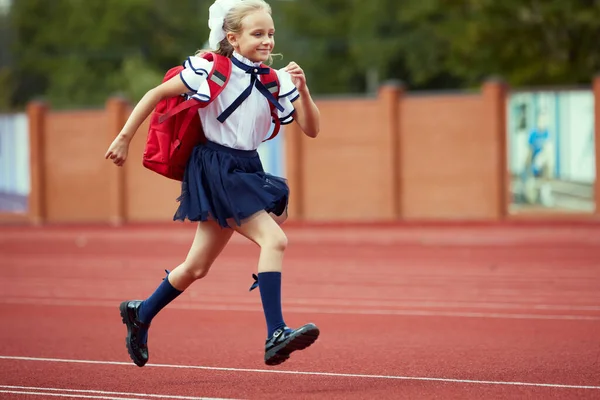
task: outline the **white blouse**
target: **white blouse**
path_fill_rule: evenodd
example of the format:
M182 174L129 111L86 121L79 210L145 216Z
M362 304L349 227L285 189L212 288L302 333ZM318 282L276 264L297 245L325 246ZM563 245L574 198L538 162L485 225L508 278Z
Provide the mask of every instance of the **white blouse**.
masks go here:
M250 94L232 114L222 123L217 120L218 116L249 86L251 76L233 63L230 80L219 96L207 107L199 109L200 118L206 136L208 140L231 148L243 150L255 150L268 136L272 129L272 120L268 100L254 87ZM188 95L203 101L207 101L211 98L207 77L214 63L200 57L193 56L188 58L184 64L184 69L180 74L181 79L190 90ZM300 96L297 89L292 82L290 74L283 70L276 70L280 85L279 103L284 107L283 111L277 110L281 125L290 124L293 120L294 107L292 103ZM261 63L255 63L234 52L233 56L244 64L258 67Z

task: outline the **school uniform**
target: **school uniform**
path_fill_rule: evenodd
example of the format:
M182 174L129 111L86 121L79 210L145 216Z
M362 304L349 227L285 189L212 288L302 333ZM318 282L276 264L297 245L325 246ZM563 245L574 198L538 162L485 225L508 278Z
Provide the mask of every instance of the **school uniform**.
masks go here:
M256 75L262 72L259 65L234 52L232 59L232 70L229 82L219 96L206 107L198 110L207 142L198 146L193 150L184 174L179 207L174 216L174 220L206 221L213 218L223 227L228 227L231 220L238 224L262 209L280 216L288 205L289 190L285 179L265 173L256 148L271 134L272 117L269 101L277 102L277 117L282 125L292 123L294 116L293 102L300 96L286 71L277 71L280 88L278 101L269 97L266 88L255 83L260 80ZM259 273L255 276L256 282L251 288L259 287L267 324L267 338L265 342L265 364L277 365L287 360L292 352L303 349L311 345L319 336L319 330L312 322L293 330L285 324L281 309L281 272L269 271ZM126 344L129 355L136 365L143 367L149 359L147 337L151 322L158 313L183 292L170 285L168 270L167 276L147 300L131 300L120 303L120 315L127 328ZM211 100L207 78L213 66L208 60L197 57L189 57L179 75L190 91L186 95L202 101Z
M232 219L238 225L245 219L262 209L280 216L288 205L289 189L285 179L265 173L257 149L271 132L273 121L267 97L255 84L259 81L260 63L253 62L234 52L230 79L221 94L208 106L198 110L207 142L195 148L188 163L183 180L179 207L174 216L174 220L206 221L213 218L223 227L227 227ZM189 57L185 62L180 77L189 90L188 96L207 102L211 96L207 79L214 63L200 57ZM282 126L294 121L294 109L293 102L299 98L299 94L288 73L278 69L277 74L280 86L277 115Z

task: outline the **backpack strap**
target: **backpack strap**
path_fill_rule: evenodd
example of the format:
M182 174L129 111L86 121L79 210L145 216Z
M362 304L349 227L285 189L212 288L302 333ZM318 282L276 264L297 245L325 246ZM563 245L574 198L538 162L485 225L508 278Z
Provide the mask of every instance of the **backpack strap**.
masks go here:
M210 52L202 54L202 57L209 61L213 61L213 67L207 79L210 88L211 98L206 104L207 105L219 96L229 81L232 69L232 63L230 59L224 56L219 55L215 53Z
M181 112L189 109L195 106L199 108L203 107L203 103L196 99L192 98L181 103L164 114L159 117L159 123L163 123L164 121Z
M277 100L279 99L280 89L280 85L276 71L270 67L270 71L268 75L260 75L261 82ZM263 141L267 141L272 139L279 133L280 127L280 122L276 106L269 101L269 105L273 122L275 123L275 127L270 137ZM264 63L261 67L268 67Z
M269 67L269 74L261 75L260 76L261 81L263 84L276 99L280 98L279 97L280 86L277 74L275 70ZM271 109L276 108L273 104L269 102ZM260 66L264 68L268 68L265 64Z
M200 108L204 108L218 97L229 81L231 74L232 64L229 58L211 52L202 54L202 57L209 61L213 61L213 67L207 78L211 95L210 100L205 102L192 98L181 103L164 114L159 119L159 123L162 123L169 118L181 112L189 109L193 107Z

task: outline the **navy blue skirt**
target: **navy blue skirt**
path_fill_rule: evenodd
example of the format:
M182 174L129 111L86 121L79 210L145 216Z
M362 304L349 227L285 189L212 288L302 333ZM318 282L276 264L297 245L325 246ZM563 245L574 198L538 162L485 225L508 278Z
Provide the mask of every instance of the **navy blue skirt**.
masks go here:
M223 227L230 227L233 220L239 227L243 220L262 210L281 216L286 211L289 198L289 188L285 179L265 173L258 152L233 149L211 142L196 147L193 151L184 174L181 196L177 199L180 203L173 220L206 221L210 219L215 220Z

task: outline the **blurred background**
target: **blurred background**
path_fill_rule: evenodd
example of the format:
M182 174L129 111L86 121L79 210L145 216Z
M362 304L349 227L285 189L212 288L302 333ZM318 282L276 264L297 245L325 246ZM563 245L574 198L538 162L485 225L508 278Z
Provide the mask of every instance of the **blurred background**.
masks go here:
M293 59L305 69L310 87L323 114L323 131L317 140L304 139L293 125L260 149L266 169L289 179L292 191L291 218L296 220L391 221L434 219L500 220L517 215L576 215L587 219L597 215L596 196L600 83L600 1L594 0L369 0L271 0L277 32L275 68L281 68ZM179 186L142 168L141 163L146 125L137 133L126 168L116 169L102 157L140 96L161 81L165 71L206 46L208 9L212 0L0 0L0 222L102 222L169 221L175 209Z
M179 398L426 399L598 398L600 347L600 184L600 0L270 0L276 27L275 69L296 61L305 69L310 89L321 112L321 132L316 139L306 138L293 123L259 148L266 171L288 178L291 191L282 301L290 327L314 321L324 332L318 344L293 360L285 375L265 374L263 359L264 329L259 291L248 293L260 248L236 234L203 281L187 289L152 325L150 362L159 367L141 373L129 363L116 306L125 299L147 298L170 270L186 259L195 225L172 222L181 185L142 167L148 124L144 122L132 141L127 163L120 169L103 157L142 94L161 82L166 71L207 46L209 0L0 0L0 396L93 397Z

